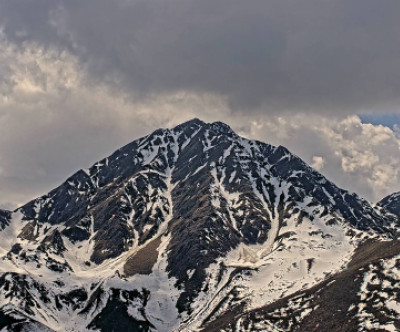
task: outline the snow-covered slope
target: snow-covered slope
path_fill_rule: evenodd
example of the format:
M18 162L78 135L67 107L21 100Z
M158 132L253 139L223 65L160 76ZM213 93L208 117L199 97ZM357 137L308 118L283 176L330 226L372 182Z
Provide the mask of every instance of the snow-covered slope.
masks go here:
M208 124L195 119L171 129L161 129L129 144L87 169L79 171L46 195L30 202L13 212L0 211L0 328L12 330L24 326L27 330L80 331L111 331L116 328L121 331L183 331L213 329L220 324L231 328L246 318L226 315L237 312L249 314L283 299L325 283L332 277L347 270L360 247L367 239L396 243L398 219L381 207L373 207L363 199L336 186L283 147L277 147L239 137L225 124L219 122ZM392 250L389 258L393 260L398 252ZM282 328L271 323L272 331Z

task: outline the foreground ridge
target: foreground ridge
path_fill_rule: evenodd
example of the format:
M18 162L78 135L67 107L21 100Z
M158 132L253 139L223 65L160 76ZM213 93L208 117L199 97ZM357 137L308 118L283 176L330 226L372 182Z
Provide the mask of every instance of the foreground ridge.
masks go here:
M87 169L80 170L55 189L13 211L0 211L0 328L10 332L18 329L48 331L191 331L257 331L327 330L350 331L399 328L400 298L398 284L400 277L400 246L397 241L399 218L395 194L374 206L358 196L339 188L282 146L277 147L240 137L227 125L221 122L207 123L194 119L170 129L160 129L123 147ZM335 314L329 326L322 320L341 299L341 314Z

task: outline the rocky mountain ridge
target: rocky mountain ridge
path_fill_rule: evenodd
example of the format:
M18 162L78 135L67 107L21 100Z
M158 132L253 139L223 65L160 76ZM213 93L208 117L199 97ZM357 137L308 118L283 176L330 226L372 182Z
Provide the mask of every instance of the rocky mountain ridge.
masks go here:
M400 218L400 192L396 192L396 193L391 194L382 199L377 205L382 207L387 211L391 212L392 213L399 218Z

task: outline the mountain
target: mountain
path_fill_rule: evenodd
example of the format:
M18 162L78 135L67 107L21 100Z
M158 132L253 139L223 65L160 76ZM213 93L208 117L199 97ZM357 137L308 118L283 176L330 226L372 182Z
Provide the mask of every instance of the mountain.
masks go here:
M377 205L381 206L382 207L388 211L392 213L399 218L400 218L400 192L398 192L387 196L380 201Z
M12 212L10 211L0 209L0 230L3 230L9 224L12 214Z
M356 331L368 329L399 329L400 299L400 269L399 220L390 209L382 205L373 206L357 195L341 189L282 146L277 147L240 137L226 124L219 122L209 124L195 119L171 129L160 129L127 145L89 168L80 170L55 189L13 211L0 211L0 331L254 331Z

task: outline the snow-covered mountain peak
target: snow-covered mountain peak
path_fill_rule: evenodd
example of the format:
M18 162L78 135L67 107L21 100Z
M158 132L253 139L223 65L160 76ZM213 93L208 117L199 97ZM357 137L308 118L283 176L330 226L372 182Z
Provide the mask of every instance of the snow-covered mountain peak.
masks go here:
M277 147L240 137L227 125L221 122L207 123L194 119L170 129L159 129L148 135L132 142L87 169L80 170L48 194L29 202L14 212L0 211L0 250L2 254L0 286L4 291L0 313L7 316L14 325L20 317L54 330L73 331L84 326L88 330L112 330L108 321L117 315L120 329L182 331L201 329L220 319L229 307L248 312L325 281L328 277L346 269L360 244L368 238L380 241L397 238L398 219L383 208L375 208L358 196L339 188L282 146ZM23 297L29 288L31 296L27 302Z

